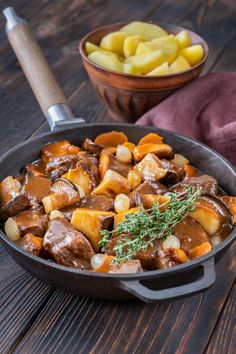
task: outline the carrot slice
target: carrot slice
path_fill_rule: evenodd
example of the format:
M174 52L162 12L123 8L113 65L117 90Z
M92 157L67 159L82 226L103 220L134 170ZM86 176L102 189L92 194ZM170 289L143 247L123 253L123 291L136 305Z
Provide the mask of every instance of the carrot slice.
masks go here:
M139 140L138 145L140 145L148 143L160 144L163 143L164 138L159 135L155 133L150 133L148 134Z
M101 134L97 136L94 142L99 145L116 147L119 145L121 145L128 141L128 139L126 135L122 132L115 131L111 131L111 132Z
M170 158L174 156L174 153L171 146L166 144L161 143L163 144L145 143L147 144L144 144L136 146L133 152L134 159L137 161L139 161L143 159L148 153L152 153L156 154L157 157L164 158Z
M212 247L210 243L209 242L205 242L189 251L189 254L190 258L198 258L205 255L205 254L209 253L212 249Z
M129 149L131 153L132 153L136 145L133 143L129 142L125 142L123 145Z

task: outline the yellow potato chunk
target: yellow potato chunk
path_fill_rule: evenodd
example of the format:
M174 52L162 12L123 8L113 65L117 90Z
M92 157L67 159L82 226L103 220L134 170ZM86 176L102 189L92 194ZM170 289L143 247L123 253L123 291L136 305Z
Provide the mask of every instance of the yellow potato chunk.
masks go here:
M124 64L123 67L123 73L127 74L140 75L141 75L141 72L140 68L139 68L136 66L132 64Z
M71 223L73 227L84 234L88 238L92 245L95 251L98 252L100 247L99 246L99 242L101 238L100 231L109 227L113 221L114 214L113 212L109 212L97 210L93 210L84 208L77 208L72 215Z
M167 62L165 62L147 74L147 76L161 76L168 75L169 73L169 67Z
M164 57L161 51L159 50L147 54L141 55L137 55L130 57L125 60L125 63L134 65L140 70L142 74L146 74L151 71L153 70L164 62Z
M119 55L123 56L124 54L123 49L124 45L124 41L127 36L128 36L127 33L121 31L117 31L108 34L102 38L100 45L101 48L109 51L117 53Z
M193 66L197 64L203 59L204 55L204 51L202 46L200 45L193 45L193 46L186 48L182 49L179 53L180 55L186 59L191 66Z
M177 55L178 48L178 44L176 39L174 35L169 35L164 37L152 40L153 41L143 43L139 43L137 47L136 54L137 55L147 54L157 50L161 50L165 58L168 62L170 64L173 62Z
M176 36L175 35L178 45L179 49L183 49L190 46L191 44L191 38L189 32L184 30L184 31L179 32Z
M142 22L140 21L134 21L119 29L123 32L125 32L130 35L138 35L147 37L150 40L157 38L164 37L162 36L167 36L167 32L159 26L154 24Z
M124 49L123 47L124 57L126 58L135 55L137 47L140 42L145 42L147 39L147 37L136 35L134 36L128 36L124 41Z
M189 70L191 67L188 62L184 57L180 56L178 56L176 60L170 65L169 70L171 74L176 73L178 73L184 71Z
M85 43L85 47L87 55L88 55L95 51L100 51L101 49L100 47L88 41Z
M88 59L92 61L92 62L105 68L111 70L119 72L122 72L123 70L123 65L122 63L116 55L112 53L108 54L106 52L100 51L95 51L88 55Z

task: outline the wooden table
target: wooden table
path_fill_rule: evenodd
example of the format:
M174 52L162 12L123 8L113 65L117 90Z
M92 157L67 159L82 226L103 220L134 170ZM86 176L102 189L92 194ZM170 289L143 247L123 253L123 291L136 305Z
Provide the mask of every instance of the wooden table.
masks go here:
M233 257L236 247L235 243L217 265L217 280L210 290L192 297L173 302L150 305L139 302L123 302L101 301L79 297L54 289L32 277L18 266L0 246L0 354L11 352L18 353L149 353L208 353L231 354L236 352L235 314L235 281L236 263ZM84 70L78 52L78 42L85 33L98 26L109 23L134 19L162 21L177 24L198 32L209 42L210 54L204 72L236 69L235 61L236 49L235 43L236 13L236 3L232 0L184 0L180 1L170 0L161 1L147 0L134 1L120 0L82 0L38 1L16 0L11 2L19 14L29 21L34 34L42 47L57 78L64 90L77 116L85 117L87 122L111 121L95 94ZM4 31L4 20L1 16L0 45L1 56L0 67L1 116L0 125L0 152L2 153L18 143L32 136L49 130L42 114L7 41ZM1 9L8 4L4 1L0 0Z

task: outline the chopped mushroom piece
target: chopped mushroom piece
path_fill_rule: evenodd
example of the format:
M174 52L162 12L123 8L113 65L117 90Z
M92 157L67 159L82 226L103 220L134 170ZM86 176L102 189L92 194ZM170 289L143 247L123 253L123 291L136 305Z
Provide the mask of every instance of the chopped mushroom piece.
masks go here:
M48 214L53 210L62 209L68 206L70 206L80 201L80 194L76 186L68 180L62 178L55 181L51 188L51 190L53 193L48 196L43 198L42 202L46 213Z
M92 193L94 195L98 195L102 194L110 196L114 196L114 194L120 194L124 193L125 194L129 193L130 189L130 185L127 178L124 177L116 172L111 170L107 170L102 181L101 182Z
M99 242L101 240L101 236L100 232L104 229L108 229L112 225L115 213L111 212L107 212L98 210L94 210L82 208L77 208L72 215L71 223L75 228L83 233L90 241L96 252L100 249Z

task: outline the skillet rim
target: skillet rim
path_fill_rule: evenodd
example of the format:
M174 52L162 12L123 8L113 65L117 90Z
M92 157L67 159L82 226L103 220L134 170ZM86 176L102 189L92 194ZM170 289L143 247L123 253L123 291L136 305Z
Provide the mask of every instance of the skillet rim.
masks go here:
M142 280L171 275L200 266L216 256L218 254L224 249L228 248L232 242L236 239L236 224L232 230L232 231L223 242L208 254L195 260L165 269L151 270L135 274L131 273L129 274L99 273L67 267L56 263L47 261L37 256L33 255L19 247L16 243L10 240L0 228L0 238L3 243L5 243L17 253L18 252L29 258L33 263L37 262L43 266L48 266L61 271L79 275L80 276L91 276L98 279L105 278L123 280ZM144 128L150 130L150 132L162 132L179 138L187 142L192 142L204 148L209 153L214 155L230 168L232 174L236 177L236 169L226 158L208 146L195 139L189 138L183 135L165 129L144 125L137 125L126 123L82 123L77 126L82 129L88 127L106 127L117 127L118 129L122 129L122 127ZM63 130L64 129L54 132L49 132L38 135L18 144L0 156L0 164L17 150L33 142L41 139L41 138L54 136L60 133L66 133L77 128L74 127Z

